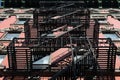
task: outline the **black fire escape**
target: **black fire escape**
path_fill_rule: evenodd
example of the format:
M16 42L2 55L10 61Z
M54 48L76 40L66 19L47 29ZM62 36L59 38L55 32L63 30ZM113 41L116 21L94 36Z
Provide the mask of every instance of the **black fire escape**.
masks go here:
M95 20L91 20L89 16L90 16L89 10L84 6L84 2L80 1L68 1L68 3L65 1L58 2L54 1L42 1L40 2L41 6L40 9L36 9L34 12L34 27L29 26L28 27L29 23L26 24L28 24L25 29L26 33L26 38L14 38L11 42L8 47L8 52L9 68L5 68L0 70L1 76L5 76L5 79L18 80L42 80L42 78L44 78L48 77L48 80L82 80L80 79L89 80L114 80L115 67L116 53L116 48L111 39L99 38L98 34L99 32L99 23ZM35 27L37 32L36 37L37 38L31 38L32 32L31 34L27 34L30 30L34 30Z

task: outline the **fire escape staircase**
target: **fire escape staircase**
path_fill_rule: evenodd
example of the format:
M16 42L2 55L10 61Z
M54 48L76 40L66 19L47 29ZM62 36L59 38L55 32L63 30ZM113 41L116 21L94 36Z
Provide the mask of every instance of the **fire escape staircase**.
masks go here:
M86 76L87 72L89 72L90 69L92 73L93 71L91 70L94 70L96 65L95 66L96 62L96 59L95 61L96 57L94 53L93 54L93 50L91 47L89 50L85 50L81 49L78 50L78 47L76 48L77 50L73 50L70 56L71 56L69 60L72 60L68 62L70 63L66 63L66 65L64 60L66 59L62 59L63 62L62 63L64 62L64 66L61 67L61 70L60 70L53 75L49 80L60 80L58 79L63 80L69 79L70 80L75 80L80 76ZM73 47L70 48L73 49ZM57 63L60 61L56 62Z

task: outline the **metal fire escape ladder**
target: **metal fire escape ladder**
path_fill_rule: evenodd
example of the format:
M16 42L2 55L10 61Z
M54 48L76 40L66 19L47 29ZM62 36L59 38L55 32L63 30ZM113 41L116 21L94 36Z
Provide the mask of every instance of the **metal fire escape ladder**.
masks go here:
M68 7L74 5L74 3L69 3L71 4L65 4L58 7L55 9L60 9L66 7Z
M93 54L94 62L95 60L95 65L96 69L100 69L100 68L97 61L97 54L94 50L91 43L89 38L87 36L86 38L90 46L90 50Z
M95 51L95 47L94 49L92 45L91 43L92 43L88 37L86 37L87 41L88 41L89 47L91 49L89 49L92 54L93 60L93 68L94 69L90 70L90 74L88 74L84 77L88 80L89 78L90 80L94 78L96 74L97 69L100 69L100 67L97 60L97 54L99 54ZM97 45L98 45L98 44L97 43ZM88 72L89 72L89 71L88 70Z
M73 71L72 69L73 73L73 78L72 76L73 80L76 78L76 67L74 57L75 55L76 59L77 61L77 56L76 52L74 56L73 48L74 49L72 44L73 44L71 35L70 34L69 32L70 44L70 45L72 52L72 67Z

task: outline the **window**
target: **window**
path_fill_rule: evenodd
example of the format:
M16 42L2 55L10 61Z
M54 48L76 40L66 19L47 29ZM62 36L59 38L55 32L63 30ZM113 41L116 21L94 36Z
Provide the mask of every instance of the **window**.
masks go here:
M1 39L4 40L11 40L16 37L17 39L19 37L20 33L9 33L5 34L5 36Z

